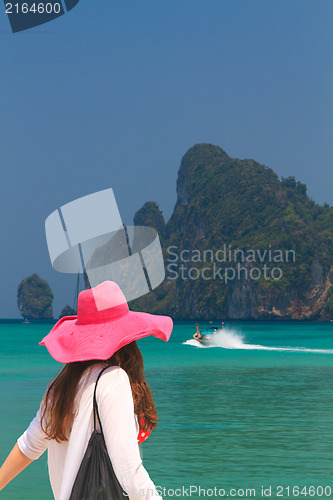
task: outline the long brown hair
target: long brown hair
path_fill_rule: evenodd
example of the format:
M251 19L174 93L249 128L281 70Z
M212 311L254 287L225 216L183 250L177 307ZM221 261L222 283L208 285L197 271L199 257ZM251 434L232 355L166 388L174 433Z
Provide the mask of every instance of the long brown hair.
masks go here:
M120 349L108 360L94 360L79 362L67 363L58 376L51 383L46 392L42 402L42 409L41 424L42 428L47 435L49 439L54 439L58 442L67 441L76 415L74 409L75 398L79 382L82 375L87 368L97 363L106 363L112 366L119 366L127 372L131 386L134 404L134 410L138 418L140 427L144 430L151 430L156 427L158 418L156 408L152 398L153 395L150 389L145 376L143 358L137 343L134 341ZM141 425L141 420L144 416L144 425Z

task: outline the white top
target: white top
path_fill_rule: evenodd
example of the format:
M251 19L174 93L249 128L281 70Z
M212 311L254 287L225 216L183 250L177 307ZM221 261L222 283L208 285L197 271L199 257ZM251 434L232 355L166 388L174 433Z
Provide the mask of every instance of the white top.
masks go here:
M127 373L119 367L112 366L103 372L98 383L96 399L106 444L114 471L122 487L128 494L130 500L145 500L152 499L156 500L161 498L142 463L137 439L139 427L135 413L131 388ZM17 442L20 449L27 457L33 460L38 459L47 448L48 450L48 466L51 485L55 500L68 500L79 468L93 430L93 394L96 380L99 373L105 365L98 363L85 371L79 383L75 404L78 411L74 421L69 440L58 443L54 440L48 440L40 425L41 410L39 409L33 421Z

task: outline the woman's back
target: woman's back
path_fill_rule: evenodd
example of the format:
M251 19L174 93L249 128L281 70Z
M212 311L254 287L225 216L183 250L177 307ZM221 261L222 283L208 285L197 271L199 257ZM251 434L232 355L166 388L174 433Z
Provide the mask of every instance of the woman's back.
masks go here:
M139 427L135 414L130 383L126 372L118 366L111 366L103 372L99 381L96 397L106 444L115 473L124 490L128 492L131 499L160 498L156 491L154 486L142 464L137 439ZM76 415L68 441L57 442L53 439L48 441L40 425L41 411L39 411L27 430L18 440L18 446L25 455L32 459L37 459L48 447L48 461L51 486L56 500L68 500L79 468L93 430L93 393L96 380L105 363L96 363L86 369L81 378L77 390L74 407Z

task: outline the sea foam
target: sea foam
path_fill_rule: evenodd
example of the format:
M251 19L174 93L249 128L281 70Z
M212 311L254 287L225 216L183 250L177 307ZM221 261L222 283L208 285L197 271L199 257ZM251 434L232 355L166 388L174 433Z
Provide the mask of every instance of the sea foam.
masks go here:
M223 329L219 329L216 333L211 335L209 342L205 345L194 339L187 340L182 344L191 345L200 348L209 348L216 347L228 349L240 349L255 350L278 351L285 351L309 353L311 352L316 353L333 354L333 349L314 349L302 347L291 347L287 346L283 347L270 347L257 344L249 344L244 341L244 335L228 327Z

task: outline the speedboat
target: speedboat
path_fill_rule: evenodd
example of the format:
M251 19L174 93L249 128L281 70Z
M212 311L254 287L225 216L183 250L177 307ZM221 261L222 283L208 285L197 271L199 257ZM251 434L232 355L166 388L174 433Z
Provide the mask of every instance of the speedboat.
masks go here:
M196 323L196 332L193 336L193 338L202 344L205 345L209 344L209 343L213 338L214 334L222 327L216 326L209 327L209 330L213 330L213 332L207 331L201 331L200 332L198 323Z

